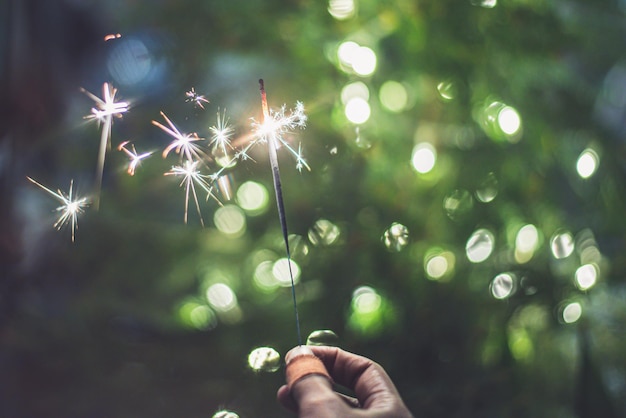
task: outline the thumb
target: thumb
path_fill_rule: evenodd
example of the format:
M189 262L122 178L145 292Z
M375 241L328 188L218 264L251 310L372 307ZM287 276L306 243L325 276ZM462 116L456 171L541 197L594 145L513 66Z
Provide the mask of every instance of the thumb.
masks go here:
M293 400L297 405L299 413L301 417L316 416L333 416L331 415L325 415L323 411L336 411L337 407L346 407L343 403L332 389L332 381L326 369L320 359L315 356L309 347L299 346L288 352L285 358L286 362L287 388ZM284 393L287 390L281 388Z

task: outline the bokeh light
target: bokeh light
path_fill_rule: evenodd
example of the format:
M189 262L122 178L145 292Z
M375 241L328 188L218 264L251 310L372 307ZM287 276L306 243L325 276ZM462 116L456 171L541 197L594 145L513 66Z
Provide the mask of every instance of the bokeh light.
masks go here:
M323 346L332 346L336 345L339 339L337 335L334 331L325 329L326 330L318 330L311 332L307 338L306 345Z
M596 284L598 277L598 267L594 264L586 264L581 266L576 270L575 275L575 280L578 287L582 290L588 290Z
M225 410L221 410L216 412L212 415L212 418L239 418L238 414L232 411Z
M581 318L582 314L582 305L578 302L567 303L563 308L562 313L562 321L568 324L577 322Z
M516 235L515 244L515 260L521 264L528 262L532 257L539 244L539 232L535 226L531 224L527 224L520 228Z
M354 0L329 0L328 5L328 11L332 17L338 20L344 20L348 19L352 17L356 14L356 6Z
M178 310L178 315L181 321L188 327L200 330L209 330L215 328L217 325L217 317L214 311L208 305L193 301L189 301L182 303Z
M482 228L473 232L466 243L466 253L468 260L474 263L480 263L486 260L491 254L495 245L495 238L492 232L487 229Z
M377 63L377 58L375 52L369 47L359 45L359 44L353 41L347 41L340 44L337 50L337 56L342 67L345 70L364 77L372 75L376 69Z
M227 312L237 307L238 303L236 295L230 287L223 283L216 283L210 286L209 286L206 292L206 296L209 303L216 311L223 312Z
M107 65L109 72L118 85L125 86L131 86L142 82L148 75L152 69L153 65L153 58L151 53L142 40L131 37L120 39L110 53L108 58Z
M437 154L436 150L433 145L427 142L422 142L415 145L412 152L412 156L411 160L413 168L420 174L424 174L430 172L434 167L436 163L437 159Z
M343 87L341 93L341 101L345 106L352 98L360 98L366 101L368 101L370 97L370 92L368 86L364 83L360 81L356 81L348 84Z
M383 233L382 240L383 243L387 249L393 252L399 252L407 246L409 242L409 231L407 227L399 223L395 222L390 225L390 227Z
M273 263L272 269L272 273L278 284L283 287L291 287L291 282L290 267L291 265L291 271L293 274L293 278L294 284L298 284L300 277L300 268L298 264L293 260L289 260L286 258L281 258Z
M513 108L509 106L505 106L499 111L497 120L501 130L506 136L512 137L518 134L521 128L521 118L518 112Z
M353 293L352 306L356 313L361 314L369 314L377 311L381 307L382 299L380 295L371 287L367 286L363 286L356 289Z
M248 214L252 216L262 214L268 209L269 203L269 194L267 188L263 185L257 182L251 181L246 181L237 190L237 201L240 207Z
M505 299L509 297L514 293L516 286L516 278L514 274L510 273L501 273L496 276L491 282L490 287L490 291L493 297L497 299Z
M521 139L522 133L522 119L518 111L514 108L500 101L487 101L483 106L478 109L477 119L485 132L490 138L496 141L504 141L512 143L516 143Z
M405 110L408 104L408 92L403 84L392 80L390 80L383 83L379 92L379 100L384 107L390 111L396 113Z
M456 220L461 218L469 212L473 208L474 202L472 195L469 191L462 189L456 189L445 196L443 203L443 208L450 219Z
M498 182L497 178L493 172L490 172L482 182L478 188L475 193L477 200L484 203L488 203L494 200L498 193L499 189Z
M232 205L226 205L216 209L214 216L214 224L219 231L231 237L240 237L245 233L246 227L246 219L244 214L238 206Z
M280 286L273 272L274 265L274 261L270 260L265 260L257 264L254 270L253 276L253 280L258 289L264 292L269 293L273 291Z
M359 97L354 97L347 102L345 106L345 115L348 120L353 123L358 125L366 122L370 118L371 112L370 105L366 100Z
M569 231L558 231L551 237L550 242L550 246L552 255L557 259L563 259L569 257L573 253L575 245L574 239L572 235Z
M437 90L441 98L445 101L450 101L456 98L457 94L457 88L456 83L450 80L445 80L437 83Z
M439 280L444 281L450 278L454 273L456 258L452 252L440 249L436 247L428 250L424 258L424 269L428 279L437 281Z
M311 243L316 246L329 246L335 244L338 240L341 234L340 228L328 220L324 219L319 219L308 232L308 238Z
M490 9L496 7L497 3L497 0L471 0L471 4L475 6L477 6Z
M577 160L576 167L577 173L581 178L586 179L592 176L596 171L600 162L598 153L594 150L590 148L587 148L580 154Z
M351 61L352 66L355 73L361 76L368 76L374 73L377 63L377 58L375 53L370 47L361 46L355 50L353 55Z
M270 347L258 347L251 351L248 356L248 364L251 369L256 372L275 372L280 368L281 362L281 356L276 350Z

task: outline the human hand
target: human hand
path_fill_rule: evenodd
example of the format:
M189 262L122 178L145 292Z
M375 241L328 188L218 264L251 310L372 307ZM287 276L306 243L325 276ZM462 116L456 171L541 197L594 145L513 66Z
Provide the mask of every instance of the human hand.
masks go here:
M383 368L372 360L343 350L336 347L312 346L299 346L289 351L285 357L289 377L290 368L295 364L294 360L301 356L308 357L315 356L321 360L333 381L353 391L356 399L333 391L331 380L328 377L316 372L300 377L296 376L293 381L279 388L277 395L278 401L286 408L298 413L299 418L413 418L404 404L395 386Z

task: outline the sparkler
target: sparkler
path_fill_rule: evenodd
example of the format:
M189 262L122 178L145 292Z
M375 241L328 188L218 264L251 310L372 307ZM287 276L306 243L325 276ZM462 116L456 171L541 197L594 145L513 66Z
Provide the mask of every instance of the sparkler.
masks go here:
M213 188L207 179L211 179L211 176L205 175L200 172L198 168L200 161L185 160L182 166L173 166L171 170L165 173L165 175L183 176L183 179L180 184L180 187L185 187L185 201L184 222L187 223L188 217L188 211L190 195L193 197L196 208L202 227L204 227L204 223L201 212L196 190L196 185L207 193L207 200L211 197L221 205L221 203L213 193Z
M279 112L275 113L270 112L267 102L266 92L264 87L264 83L261 78L259 81L262 102L263 120L261 124L257 124L258 133L268 144L269 159L272 170L273 181L279 218L286 252L291 283L292 298L294 309L297 333L298 345L302 345L299 316L298 312L294 281L291 263L291 256L288 239L288 232L285 209L282 194L282 189L277 154L277 148L279 142L284 145L296 156L299 168L303 166L310 170L310 168L302 157L300 150L297 152L291 148L283 138L283 134L296 127L304 127L306 122L306 117L302 103L298 103L294 112L286 116L284 105Z
M204 111L204 107L203 103L209 103L209 100L205 98L205 96L197 94L193 86L190 91L185 92L186 97L187 97L185 101L188 102L194 102L194 105L203 109Z
M129 106L128 102L115 102L115 96L118 90L108 83L103 83L102 94L103 98L100 98L83 88L80 90L95 102L95 106L91 110L91 114L85 116L85 119L95 119L99 126L102 125L101 137L98 157L98 161L96 174L95 195L94 208L99 209L99 198L101 187L107 147L110 148L110 141L113 117L121 118L123 114L128 111Z
M70 181L70 186L67 195L60 190L56 192L44 186L28 176L27 179L42 189L50 194L62 203L61 206L57 207L56 211L61 213L53 226L59 231L64 225L69 224L71 227L71 234L72 242L75 242L75 230L78 229L78 215L84 212L84 208L90 203L87 197L75 198L73 195L73 180Z
M169 135L174 138L173 142L164 149L163 154L164 159L173 149L178 154L185 157L188 162L197 161L202 159L200 147L195 142L204 140L204 138L200 138L196 133L189 134L185 133L181 133L178 129L165 114L162 110L160 113L168 124L169 128L157 121L152 120L152 124L160 128Z
M128 141L124 141L118 146L118 150L124 152L128 156L130 160L127 171L129 175L133 176L137 167L142 160L146 158L152 154L152 152L147 152L142 154L138 154L133 144ZM128 149L126 146L130 144L131 149Z

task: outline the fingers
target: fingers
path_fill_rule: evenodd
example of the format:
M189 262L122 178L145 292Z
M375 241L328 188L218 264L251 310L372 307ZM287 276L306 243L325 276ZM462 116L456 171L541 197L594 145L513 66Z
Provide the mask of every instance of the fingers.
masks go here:
M355 391L355 393L362 408L366 409L377 408L385 408L401 399L398 392L390 378L381 366L369 359L343 350L335 347L312 346L310 348L314 355L321 359L334 381Z
M287 385L281 387L277 394L278 401L288 409L298 412L300 418L317 417L356 416L359 410L363 412L368 411L368 417L412 417L402 400L391 379L380 365L369 359L334 347L312 346L300 346L291 350L285 357L287 368ZM333 391L332 380L356 392L357 399L351 398Z

